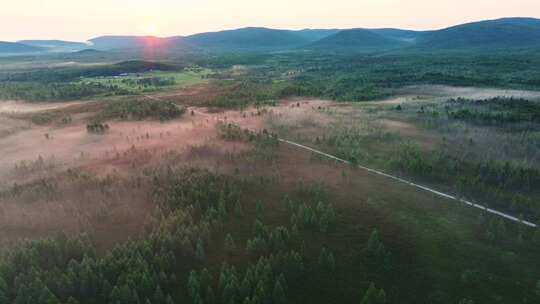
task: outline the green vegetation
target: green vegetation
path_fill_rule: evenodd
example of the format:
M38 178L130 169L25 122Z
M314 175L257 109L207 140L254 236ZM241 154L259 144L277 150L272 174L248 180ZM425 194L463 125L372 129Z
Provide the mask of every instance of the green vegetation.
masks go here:
M59 147L64 124L79 133L87 125L80 154L69 158L82 163L63 171L72 163L43 160L17 163L0 183L0 217L9 237L11 220L3 214L19 214L26 220L34 209L44 210L46 221L22 227L26 236L33 227L52 227L34 240L7 243L0 256L0 303L67 303L71 304L124 303L144 304L205 303L283 304L288 303L431 303L435 304L506 303L534 304L540 297L539 267L540 231L415 190L410 187L303 151L280 142L281 137L304 143L353 162L388 172L538 223L540 219L540 104L534 98L486 97L480 100L417 92L402 103L355 102L386 97L408 85L433 84L538 89L540 57L532 52L484 55L477 53L438 55L399 52L379 54L336 52L298 51L268 53L200 54L178 58L178 64L141 62L0 72L0 97L35 101L122 95L82 106L8 116L31 119L45 133L46 143ZM206 105L210 117L218 110L221 123L194 110L190 119L193 135L208 138L199 146L178 150L180 140L162 140L162 146L145 146L138 132L120 134L126 140L105 149L93 149L101 137L108 138L109 120L171 120L183 116L188 106ZM75 229L52 236L58 229L48 215L74 208L96 208L97 212L67 220L80 221L83 233ZM343 103L296 102L279 106L278 100L299 95L334 99ZM205 84L159 100L145 94L196 85ZM141 204L125 205L127 216L112 202L131 199ZM131 232L113 230L125 222L135 227ZM69 205L65 193L77 196L75 202L85 206ZM172 129L152 130L162 138ZM230 117L225 108L242 109ZM117 232L121 241L107 235ZM102 156L107 170L98 165Z
M172 65L154 62L140 61L128 61L115 64L84 67L70 67L51 69L36 69L28 71L4 72L0 74L0 98L31 101L58 101L73 100L95 96L106 96L139 94L165 88L180 88L204 82L204 78L208 73L207 69L187 68L181 65Z
M110 101L106 105L98 114L96 119L99 121L111 119L132 120L140 120L149 118L163 121L177 118L184 114L186 111L184 107L178 106L174 103L169 101L163 101L146 99L136 98L129 98L121 100Z
M212 244L221 229L230 229L232 213L246 189L255 186L251 183L199 169L182 169L158 174L148 177L152 184L151 196L157 207L142 238L116 246L104 255L98 254L91 239L84 235L74 238L63 235L38 241L25 242L9 250L0 264L0 295L5 301L19 303L124 303L133 302L170 303L190 298L193 303L210 302L221 303L254 302L287 303L287 297L309 272L316 271L310 266L315 260L314 266L324 272L333 272L336 262L333 254L324 247L319 258L306 251L302 245L307 235L301 236L294 227L264 225L259 219L255 219L252 238L248 239L245 253L237 251L232 238L233 229L225 237L229 258L239 254L252 256L254 263L246 259L236 266L226 259L217 274L203 266L214 265L218 257ZM192 268L191 272L185 272L186 267ZM311 199L323 200L320 196ZM238 273L237 268L246 269Z

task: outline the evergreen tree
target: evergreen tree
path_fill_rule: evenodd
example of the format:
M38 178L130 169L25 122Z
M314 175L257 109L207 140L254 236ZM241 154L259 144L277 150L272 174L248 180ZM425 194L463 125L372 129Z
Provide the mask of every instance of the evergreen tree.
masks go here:
M197 260L198 258L201 262L202 261L205 259L205 252L203 243L202 239L199 238L197 242L195 256L196 254Z
M286 298L284 290L279 280L277 281L276 282L273 290L272 299L273 300L272 303L275 304L285 304L286 302Z
M225 252L229 253L229 254L233 252L236 248L235 242L234 241L231 235L232 234L227 234L225 240L225 244L224 246Z
M368 241L365 249L367 261L373 269L379 269L381 266L385 271L389 270L390 266L390 260L389 262L390 254L386 250L384 245L380 239L379 234L377 229L374 229Z
M235 206L234 211L236 216L240 217L244 215L243 207L242 206L241 202L237 200L235 204Z
M193 269L190 273L188 280L188 292L189 296L193 299L200 296L200 291L201 287L199 279L196 272Z
M211 286L208 286L206 290L205 299L205 303L208 304L214 304L216 303L216 299L215 294Z
M117 285L112 290L109 298L109 302L114 304L121 303L121 297L120 290Z
M69 297L67 303L68 304L79 304L79 303L75 298L71 297Z
M226 203L225 198L225 194L222 192L221 191L218 203L218 211L219 215L222 219L226 218L227 214Z
M385 304L386 302L386 295L383 289L380 289L380 290L375 287L374 283L371 283L362 300L360 303L363 304Z
M323 247L319 256L318 262L319 266L322 269L326 271L331 272L335 270L335 259L333 253L328 250L324 247Z
M153 302L155 304L163 304L165 301L165 296L160 286L158 285L154 293Z

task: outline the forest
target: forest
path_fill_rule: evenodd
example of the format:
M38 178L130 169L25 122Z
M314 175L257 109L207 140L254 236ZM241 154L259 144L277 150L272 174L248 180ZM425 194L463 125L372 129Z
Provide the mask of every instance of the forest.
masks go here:
M21 68L0 69L0 233L0 304L189 303L197 304L392 303L474 304L485 303L540 303L540 230L523 222L540 222L540 56L534 52L497 53L457 52L447 54L400 51L377 53L337 51L294 50L279 52L205 52L132 60L118 52L92 63L70 54L76 64L52 67L63 55L52 57L51 67L33 66L20 57ZM461 198L517 218L513 220L459 202ZM452 200L411 186L412 182L457 198Z

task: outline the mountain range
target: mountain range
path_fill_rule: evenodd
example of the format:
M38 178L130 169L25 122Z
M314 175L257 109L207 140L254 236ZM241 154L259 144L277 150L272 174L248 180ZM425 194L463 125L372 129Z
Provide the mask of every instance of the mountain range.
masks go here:
M104 51L128 49L198 49L221 50L272 50L305 49L347 50L370 51L399 49L433 51L467 50L471 49L488 51L497 50L540 48L540 19L528 18L503 18L463 24L434 31L416 31L390 28L374 29L359 28L347 29L320 29L284 30L259 27L251 27L213 32L200 33L188 36L176 36L164 38L148 36L102 36L91 39L86 43L55 40L24 40L16 42L0 42L0 54L19 54L78 51L85 49L94 49Z

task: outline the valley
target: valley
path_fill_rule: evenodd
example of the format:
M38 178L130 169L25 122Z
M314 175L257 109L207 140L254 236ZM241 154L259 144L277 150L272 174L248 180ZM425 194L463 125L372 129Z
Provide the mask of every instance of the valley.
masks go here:
M505 303L540 303L540 90L539 20L530 18L503 18L453 26L439 30L419 31L385 28L279 30L253 27L162 38L150 36L100 36L83 43L60 40L25 40L0 45L0 133L0 303L93 304L101 303L166 304L407 303L454 304Z

